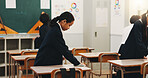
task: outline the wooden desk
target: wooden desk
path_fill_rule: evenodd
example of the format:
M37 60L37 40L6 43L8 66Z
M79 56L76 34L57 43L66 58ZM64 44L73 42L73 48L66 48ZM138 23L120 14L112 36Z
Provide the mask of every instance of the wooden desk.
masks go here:
M92 53L79 53L82 57L86 58L87 66L89 66L89 64L90 62L98 62L98 57L101 53L113 53L113 52L92 52ZM92 66L92 65L91 65ZM91 68L92 68L92 67Z
M104 53L117 53L115 52L92 52L90 53L79 53L82 57L89 58L98 58L99 54ZM120 54L119 53L119 55L120 55Z
M13 73L12 74L15 74L15 66L15 62L17 65L17 78L19 78L19 74L18 67L19 62L23 61L28 57L34 57L35 59L36 55L20 55L18 56L11 56L12 60L13 58L12 62L14 65L14 67L12 69ZM14 78L15 78L15 75L14 76Z
M52 71L56 69L65 68L67 69L72 68L79 68L83 70L81 71L90 71L92 69L87 67L83 67L73 66L72 64L68 64L66 65L60 65L46 66L35 66L31 67L31 70L33 70L35 74L36 74L41 77L41 75L47 74L51 74Z
M34 51L38 51L38 49L25 49L21 50L20 51L18 50L8 50L7 53L13 55L17 54L21 54L22 50L23 51L29 50L27 51L31 50L30 51L36 50ZM69 51L73 51L71 50L75 47L71 47L70 46ZM90 48L89 46L90 53L93 49L94 51L94 48ZM84 47L80 47L78 48L82 48Z
M89 58L98 58L99 54L103 52L93 52L91 53L79 53L82 57Z
M18 50L8 50L7 52L9 55L9 77L10 78L10 67L11 69L11 74L13 72L12 67L13 66L10 66L11 63L12 65L12 61L11 56L21 55L21 52L24 51L38 51L38 49L25 49L21 50L20 51Z
M117 66L120 67L121 73L121 77L124 78L124 73L128 71L125 71L124 68L127 67L132 67L141 66L143 63L148 62L148 60L146 59L128 59L124 60L109 60L107 61L111 64L110 65L112 64ZM111 73L110 77L111 78L112 78L112 72L111 72L112 68L111 66L110 73ZM138 71L131 71L134 72L140 72L140 70Z
M10 50L6 52L9 54L9 78L10 78L10 77L12 73L13 72L12 69L12 64L11 66L10 68L10 63L11 65L12 63L12 61L11 56L14 55L14 56L17 55L21 55L21 51L20 53L19 50ZM10 69L11 67L11 74L10 73Z
M12 64L12 59L11 59L12 57L11 57L13 55L14 56L14 55L21 55L21 52L27 50L33 51L34 50L36 51L37 50L38 51L38 49L11 50L7 51L9 55L9 69L10 69L10 64ZM91 52L92 50L95 50L93 48L89 48L89 50ZM72 51L73 47L69 48L69 51ZM19 61L19 60L16 59L17 57L16 58L13 58L14 59L14 61ZM9 78L10 78L10 70L9 70ZM11 74L13 71L11 67ZM79 48L83 48L83 47L79 47ZM23 60L20 60L20 61L23 61ZM11 60L11 63L10 60ZM77 47L78 48L78 47ZM12 66L11 66L12 67Z
M94 51L94 48L88 47L71 47L70 46L69 51L72 51L73 48L88 48L90 53L93 49Z

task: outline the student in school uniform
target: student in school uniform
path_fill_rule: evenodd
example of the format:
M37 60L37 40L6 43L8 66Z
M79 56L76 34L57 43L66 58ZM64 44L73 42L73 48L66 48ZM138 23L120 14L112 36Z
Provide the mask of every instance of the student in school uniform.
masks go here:
M44 12L42 12L42 14L40 16L40 20L43 24L39 29L39 37L36 37L35 42L35 49L38 49L40 46L42 42L43 41L46 34L50 27L49 28L49 23L50 19L48 14Z
M58 16L55 18L51 20L50 25L51 28L48 30L47 34L40 47L36 57L34 65L37 66L45 66L49 65L47 66L54 65L62 65L63 60L63 56L73 64L75 65L73 66L83 66L83 64L80 64L80 63L73 55L69 50L67 45L65 43L65 39L64 41L62 31L66 31L67 30L72 26L74 22L74 18L72 14L69 12L65 12L63 13L59 16ZM44 78L48 77L49 78L49 76L44 77Z
M131 24L123 29L122 35L122 39L120 48L118 53L121 54L122 54L122 57L124 53L122 53L123 51L122 50L128 37L130 33L132 28L133 28L135 22L140 19L140 16L138 15L134 15L130 18L130 22ZM121 56L120 59L122 59Z
M147 54L148 56L148 48L147 50L148 44L147 30L148 20L148 12L142 15L142 18L135 22L133 27L124 45L120 51L121 55L120 58L123 59L141 59L145 57ZM139 73L133 73L131 74L125 74L124 77L127 78L142 78L142 75ZM133 67L126 69L127 70L140 70L140 68L138 67L131 68ZM117 78L121 78L120 73L121 73L120 70L117 74Z

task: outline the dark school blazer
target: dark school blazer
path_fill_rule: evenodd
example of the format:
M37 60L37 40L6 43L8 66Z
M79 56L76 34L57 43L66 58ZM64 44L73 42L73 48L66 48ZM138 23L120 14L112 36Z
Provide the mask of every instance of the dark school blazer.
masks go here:
M67 45L66 45L64 40L63 37L60 27L56 22L48 31L45 38L42 43L37 54L34 65L37 66L52 65L62 65L63 57L63 56L73 64L75 65L75 66L80 64L80 63L73 55L68 49Z
M37 37L35 40L35 48L39 48L41 44L44 39L44 36L45 38L47 31L48 33L49 28L48 24L44 24L40 27L39 32L40 37Z
M122 44L119 50L119 52L121 55L121 57L119 58L124 59L138 59L142 58L148 54L147 45L148 47L147 41L145 42L142 41L143 37L142 38L143 34L143 31L142 22L139 20L135 22L133 27L125 43L126 44Z

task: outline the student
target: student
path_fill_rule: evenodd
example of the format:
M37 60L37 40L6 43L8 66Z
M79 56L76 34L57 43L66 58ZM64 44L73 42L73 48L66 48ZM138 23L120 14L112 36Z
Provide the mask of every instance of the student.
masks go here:
M33 65L38 66L45 66L49 65L47 66L54 65L62 65L63 60L63 56L73 64L75 65L73 66L83 66L73 55L68 49L68 47L65 43L64 39L63 38L62 31L66 31L67 30L72 26L74 22L74 18L72 14L69 12L65 12L63 13L59 16L58 16L55 18L51 20L50 25L51 28L49 29L45 38L40 47L37 55L35 60L35 64Z
M35 47L37 50L40 46L42 42L43 41L46 34L50 27L48 25L50 20L48 14L44 12L42 12L42 14L40 16L40 20L43 24L39 29L39 37L36 37L35 42Z
M144 58L147 54L148 56L148 51L147 47L148 45L147 40L148 42L147 37L147 32L148 18L148 14L146 13L142 15L142 18L135 22L133 27L124 45L124 46L121 47L119 51L119 53L121 53L120 59L139 59ZM142 74L141 76L140 73L135 73L131 74L127 74L126 73L125 78L142 78ZM138 67L134 67L136 68L129 68L125 70L134 70L132 69L136 70L140 70L140 68ZM119 76L120 72L117 73L119 73L117 78L121 78Z
M138 15L133 15L130 19L130 25L124 28L122 34L122 40L121 44L125 44L125 40L126 41L129 34L131 30L132 29L135 22L140 19L140 16Z
M140 19L140 16L138 15L134 15L130 18L130 22L131 24L123 29L122 35L122 39L120 48L118 53L121 54L122 54L122 57L124 53L122 53L123 51L122 50L129 35L131 31L131 29L132 29L135 22ZM120 58L121 60L121 57Z

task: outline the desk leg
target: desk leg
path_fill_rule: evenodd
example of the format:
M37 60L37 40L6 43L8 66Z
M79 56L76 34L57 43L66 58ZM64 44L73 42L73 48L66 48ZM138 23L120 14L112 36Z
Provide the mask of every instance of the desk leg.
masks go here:
M87 67L89 67L89 64L90 62L88 58L86 58L87 63L86 64Z
M13 65L12 59L11 57L11 78L13 75L13 70L12 72L13 68L13 66L12 63Z
M84 57L84 59L86 59L86 60L85 63L86 61L86 66L89 67L90 60L89 59ZM90 72L88 71L86 71L85 78L89 78L90 76ZM92 63L91 66L92 67ZM91 68L91 69L92 69L93 68Z
M15 63L13 59L11 59L11 74L12 78L15 78L15 69L14 71L15 67Z
M15 78L15 60L13 60L14 64L13 69L14 78Z
M19 78L19 71L18 62L16 63L17 65L17 78Z
M112 78L112 71L113 67L111 63L110 64L109 68L110 66L110 78Z
M124 78L124 70L121 66L120 71L121 69L121 78Z
M42 78L42 75L38 75L38 78Z

